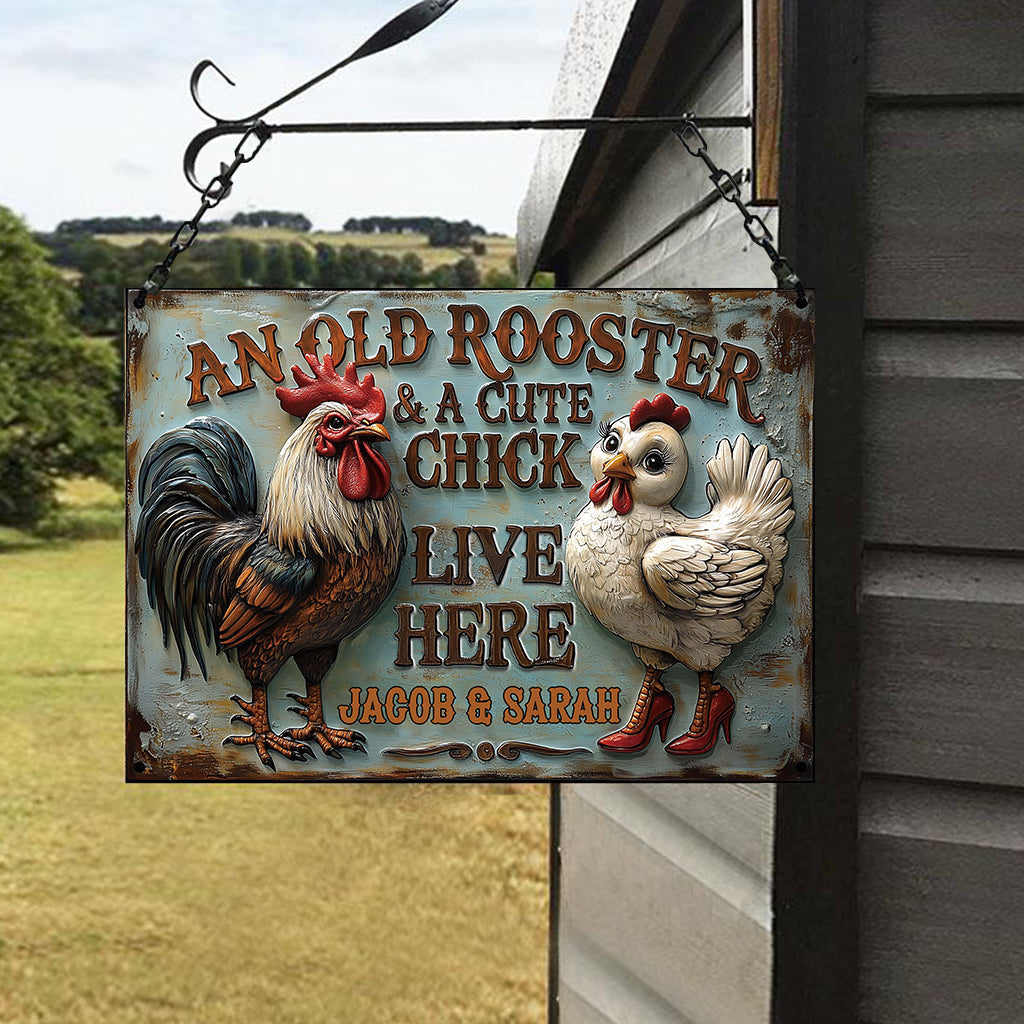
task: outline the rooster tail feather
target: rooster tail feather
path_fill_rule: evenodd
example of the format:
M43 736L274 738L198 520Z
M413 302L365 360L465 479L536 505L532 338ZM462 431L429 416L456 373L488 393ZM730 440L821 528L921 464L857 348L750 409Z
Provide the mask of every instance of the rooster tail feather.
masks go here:
M783 473L782 466L778 459L770 459L767 445L759 445L754 449L745 435L741 434L732 445L727 438L720 442L715 456L706 464L710 480L707 491L712 507L735 509L754 529L768 534L780 536L789 528L795 517L792 505L792 483Z
M165 647L172 636L179 655L182 679L188 668L187 648L191 649L204 676L207 672L202 640L209 644L217 636L218 592L224 587L222 565L240 547L250 545L258 535L256 470L250 451L241 436L225 421L211 417L200 417L162 435L147 453L139 473L140 513L136 544L140 573L147 580L147 596L160 621Z

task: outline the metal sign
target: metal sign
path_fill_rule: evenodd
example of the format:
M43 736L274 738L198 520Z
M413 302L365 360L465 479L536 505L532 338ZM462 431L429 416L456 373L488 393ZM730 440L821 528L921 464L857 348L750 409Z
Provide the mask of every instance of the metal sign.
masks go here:
M127 770L128 779L782 779L811 777L811 460L813 308L798 308L792 293L766 291L166 292L127 312L128 639Z

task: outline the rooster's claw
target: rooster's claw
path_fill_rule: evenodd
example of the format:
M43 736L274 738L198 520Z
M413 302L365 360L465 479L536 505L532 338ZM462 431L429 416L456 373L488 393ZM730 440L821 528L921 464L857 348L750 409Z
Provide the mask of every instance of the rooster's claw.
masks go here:
M223 745L253 745L263 764L276 772L276 768L271 755L271 750L295 761L305 763L306 759L314 756L311 747L294 740L286 735L278 735L269 730L263 731L255 731L248 735L226 737L223 741Z
M321 721L314 720L301 727L287 729L282 735L292 741L303 740L314 740L325 754L341 759L341 750L359 750L365 753L365 737L360 733L342 729L335 729L327 726Z

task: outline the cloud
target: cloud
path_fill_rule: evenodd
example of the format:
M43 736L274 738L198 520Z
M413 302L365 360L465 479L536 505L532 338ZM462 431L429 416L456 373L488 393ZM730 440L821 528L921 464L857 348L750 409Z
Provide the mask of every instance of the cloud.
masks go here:
M170 73L178 70L177 62L156 50L133 47L129 49L86 42L77 46L54 42L46 42L8 51L3 59L8 72L18 69L40 76L66 79L72 82L122 85L166 79Z
M120 158L110 163L110 170L115 175L134 179L149 178L154 177L156 172L150 167L126 158Z

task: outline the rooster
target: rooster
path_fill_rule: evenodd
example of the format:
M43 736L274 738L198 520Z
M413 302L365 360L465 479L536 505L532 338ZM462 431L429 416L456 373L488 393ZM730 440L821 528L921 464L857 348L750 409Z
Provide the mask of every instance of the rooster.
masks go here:
M665 747L670 754L693 755L709 752L716 743L720 725L728 743L735 700L726 688L715 683L713 673L735 645L755 630L764 620L772 606L789 546L784 534L794 520L790 481L763 444L754 449L744 434L732 445L724 438L708 466L710 511L701 518L688 518L670 505L686 478L689 456L681 434L691 419L687 410L664 394L638 401L628 416L601 426L601 437L589 456L596 482L590 492L591 501L576 518L567 541L566 558L570 578L583 604L608 630L627 640L646 671L632 715L623 729L597 741L612 752L638 752L645 749L657 727L664 742L675 701L660 681L664 672L679 662L698 674L699 692L691 728Z
M340 378L328 354L322 362L307 354L312 377L293 366L296 388L278 387L277 397L285 411L303 420L280 451L270 479L262 518L257 513L256 469L247 444L227 422L203 416L162 435L147 453L138 476L141 508L136 545L141 574L148 583L148 597L161 622L165 647L174 636L184 679L187 669L186 639L206 677L201 635L220 652L234 652L251 689L251 701L233 695L242 712L231 719L250 727L251 733L226 737L224 744L252 745L264 765L275 770L272 751L301 762L314 753L305 741L313 741L328 755L340 758L342 749L365 751L365 735L326 726L320 685L336 659L339 643L370 620L394 585L405 548L405 533L388 463L371 445L390 436L383 425L385 398L369 373L360 381L351 362ZM270 726L267 688L289 658L293 658L305 681L305 695L290 694L306 724L277 735Z

